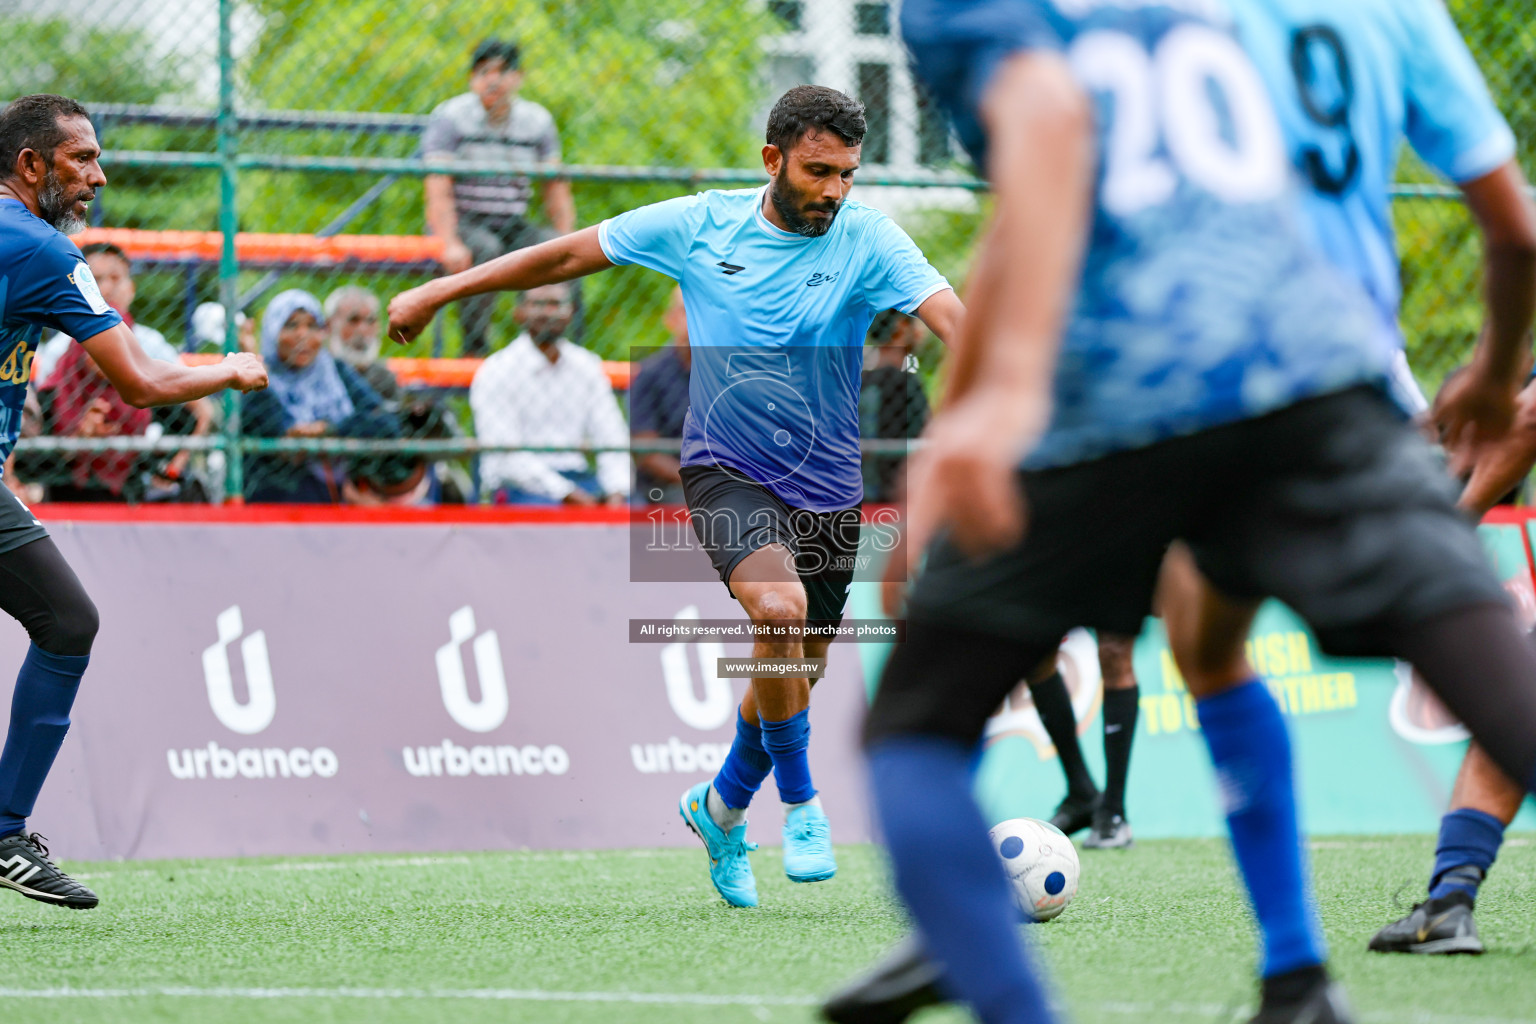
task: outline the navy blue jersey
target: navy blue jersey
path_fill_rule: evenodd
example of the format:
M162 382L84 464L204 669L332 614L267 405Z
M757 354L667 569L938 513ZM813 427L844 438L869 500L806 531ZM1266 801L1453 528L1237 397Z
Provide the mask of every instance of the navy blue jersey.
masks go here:
M1343 277L1310 246L1299 222L1286 146L1263 80L1235 38L1225 6L1208 0L906 0L901 21L919 73L954 119L959 135L980 166L985 167L986 139L978 110L983 93L1003 60L1024 51L1060 54L1093 101L1099 158L1094 216L1076 304L1066 329L1055 383L1053 420L1026 464L1032 468L1066 465L1266 413L1304 399L1366 382L1385 388L1394 340L1380 328L1358 283Z
M0 199L0 462L9 456L19 435L23 408L35 350L44 330L61 332L76 339L88 339L122 322L122 317L105 302L78 247L70 239L31 213L20 201L7 197Z

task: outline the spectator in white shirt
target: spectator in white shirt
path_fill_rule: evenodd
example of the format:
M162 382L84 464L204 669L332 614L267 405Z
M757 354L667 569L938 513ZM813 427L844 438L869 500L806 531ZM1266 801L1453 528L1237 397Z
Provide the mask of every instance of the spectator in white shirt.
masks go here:
M523 332L511 344L486 359L473 379L469 395L478 439L485 443L547 447L564 446L627 447L627 427L599 357L562 337L574 314L568 285L556 283L521 294L516 315ZM622 450L596 454L596 473L580 451L487 453L480 457L481 487L493 492L498 503L592 505L601 502L620 506L626 502L630 483L629 456Z

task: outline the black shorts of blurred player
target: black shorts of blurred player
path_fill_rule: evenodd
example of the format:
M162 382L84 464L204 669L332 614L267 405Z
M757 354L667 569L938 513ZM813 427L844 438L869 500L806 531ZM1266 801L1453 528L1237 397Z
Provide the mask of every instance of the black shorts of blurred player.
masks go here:
M1324 651L1337 656L1394 656L1430 662L1426 680L1499 761L1525 779L1536 759L1536 689L1521 686L1472 687L1473 667L1494 655L1526 666L1532 655L1523 643L1474 655L1461 672L1450 672L1427 649L1445 639L1443 623L1473 608L1509 621L1511 612L1468 518L1456 508L1456 490L1436 456L1377 391L1358 388L1294 405L1277 413L1068 468L1020 474L1031 517L1026 539L1013 549L978 565L939 542L911 594L907 643L898 648L866 724L866 741L911 731L976 742L988 718L1017 681L1051 653L1064 633L1080 625L1134 635L1149 612L1165 550L1173 540L1185 540L1203 574L1223 593L1243 601L1278 596L1308 621ZM966 687L939 686L934 664L965 658L966 641L996 653L993 672L966 671Z

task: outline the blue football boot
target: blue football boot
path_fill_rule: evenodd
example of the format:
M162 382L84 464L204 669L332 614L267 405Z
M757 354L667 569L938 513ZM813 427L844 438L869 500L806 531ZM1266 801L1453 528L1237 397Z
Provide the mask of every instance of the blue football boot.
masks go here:
M706 807L710 782L700 782L684 792L680 800L679 811L685 823L705 845L710 861L710 878L717 891L729 905L741 907L756 907L759 903L755 881L747 852L757 846L746 841L746 823L739 825L726 834L714 821Z
M837 872L830 835L830 824L823 810L813 803L795 808L787 816L783 829L783 859L786 875L792 882L812 882L830 879Z

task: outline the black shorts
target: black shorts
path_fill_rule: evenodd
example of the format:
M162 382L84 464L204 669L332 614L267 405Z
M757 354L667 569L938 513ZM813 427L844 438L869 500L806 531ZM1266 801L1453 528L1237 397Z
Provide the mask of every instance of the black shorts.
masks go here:
M1469 520L1456 506L1457 490L1438 457L1379 391L1361 387L1298 403L1275 413L1066 468L1020 473L1030 518L1022 544L982 563L973 562L940 541L913 586L909 619L1031 643L1052 643L1078 625L1134 636L1143 628L1166 547L1176 539L1187 541L1203 574L1222 592L1237 599L1280 598L1308 622L1324 651L1335 656L1383 656L1385 637L1447 610L1506 599Z
M48 536L47 530L26 506L4 483L0 481L0 555Z
M833 627L841 622L858 557L861 517L858 507L826 513L791 507L766 488L735 471L717 465L682 467L680 475L693 529L728 591L731 572L750 554L770 544L780 543L795 555L795 569L807 593L807 628Z

